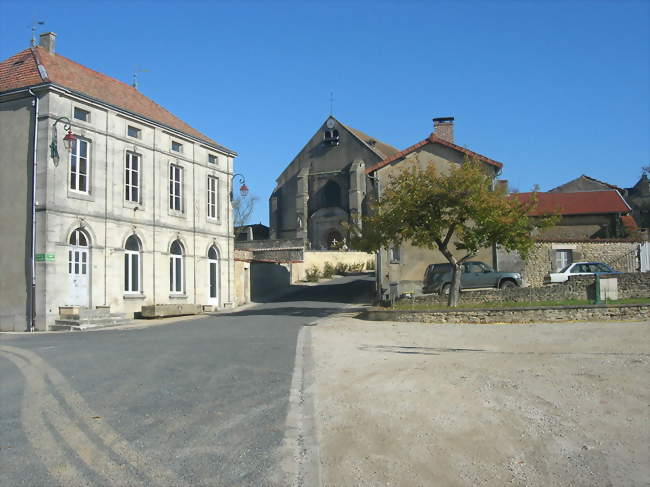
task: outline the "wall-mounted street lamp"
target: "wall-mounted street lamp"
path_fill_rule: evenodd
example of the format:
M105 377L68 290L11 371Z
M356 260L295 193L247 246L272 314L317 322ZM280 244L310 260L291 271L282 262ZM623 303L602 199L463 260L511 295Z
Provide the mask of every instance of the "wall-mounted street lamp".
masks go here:
M64 147L67 152L71 151L72 143L77 140L77 136L71 131L71 122L68 117L63 116L58 118L57 118L53 124L53 134L50 146L50 154L53 160L55 167L57 167L60 159L57 140L58 138L56 125L60 122L62 122L67 133L63 138Z
M241 197L245 197L249 194L249 189L246 184L244 176L238 173L237 173L232 176L232 181L230 194L230 198L231 202L233 201L234 197L233 193L232 188L234 184L235 177L239 176L239 184L241 184L240 189L239 189Z

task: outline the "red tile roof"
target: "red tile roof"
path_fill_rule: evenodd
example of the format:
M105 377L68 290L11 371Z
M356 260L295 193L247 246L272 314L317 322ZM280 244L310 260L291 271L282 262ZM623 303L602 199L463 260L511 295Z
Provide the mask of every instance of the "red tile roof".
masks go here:
M537 207L528 214L531 216L536 216L553 213L559 213L560 215L605 214L619 213L624 214L629 213L631 209L617 191L613 190L607 190L605 191L573 192L574 193L551 193L547 192L527 193L516 193L510 196L516 198L523 202L528 201L535 193L537 198Z
M501 169L504 165L499 162L455 144L439 137L434 134L430 134L427 138L401 151L394 154L365 170L367 175L395 161L400 159L422 147L428 144L439 144L450 148L465 154L470 157L481 161Z
M39 47L32 47L20 52L0 63L0 92L49 83L61 86L154 121L200 140L211 145L230 151L181 120L170 112L147 97L130 85L88 68L57 54L52 54ZM40 64L45 71L39 69Z

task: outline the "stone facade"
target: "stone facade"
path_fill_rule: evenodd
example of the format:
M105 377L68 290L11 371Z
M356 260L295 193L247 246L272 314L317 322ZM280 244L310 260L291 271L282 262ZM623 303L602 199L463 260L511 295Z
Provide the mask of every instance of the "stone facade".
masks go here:
M162 304L192 304L222 307L234 302L233 229L229 196L235 153L215 143L81 93L64 89L54 84L42 84L33 90L35 98L25 89L0 94L0 126L11 126L10 111L3 110L20 98L30 107L33 99L39 102L29 116L36 129L35 162L36 170L35 293L36 327L42 331L55 321L61 305L110 306L111 311L130 314L140 311L143 306ZM24 201L31 191L31 180L18 172L6 170L3 175L3 197L8 201ZM68 118L78 139L74 146L77 156L64 150L62 123L58 124L59 163L50 156L48 147L54 135L53 123L62 115ZM21 264L24 276L31 260L31 252L3 237L0 255ZM8 221L2 220L2 232L6 235L12 233L11 227L30 227L31 214L28 210ZM4 309L13 296L3 291L25 286L3 272L0 308ZM170 262L173 242L180 243L177 288L172 291ZM16 153L30 154L31 143L20 138L6 141L3 134L4 152L11 146ZM178 207L171 210L170 183L173 169L178 171ZM1 330L25 330L25 309L20 324L1 318ZM214 215L208 215L208 183L213 184ZM97 79L112 86L121 82L96 73ZM127 242L132 236L139 248L129 251ZM137 192L131 192L133 183L137 180ZM132 95L141 100L147 100L136 92ZM29 168L32 160L22 161Z
M524 282L524 286L538 287L543 286L545 280L550 272L556 272L558 266L556 258L556 251L570 251L572 262L585 261L605 262L616 270L623 272L635 272L639 270L639 242L626 240L592 240L590 241L547 242L538 242L526 261L522 260L518 254L504 252L500 248L497 256L499 270L510 272L521 272Z
M539 307L534 308L494 309L471 309L465 310L459 309L436 311L405 311L369 310L362 313L359 318L372 321L398 321L407 322L440 323L476 324L487 323L545 323L579 321L626 320L647 320L650 315L650 305L643 305L594 306Z
M367 179L364 169L398 150L344 124L330 116L284 170L277 179L277 185L269 200L271 239L300 239L305 247L317 250L331 249L333 240L340 242L346 237L347 231L340 223L358 223L366 207Z

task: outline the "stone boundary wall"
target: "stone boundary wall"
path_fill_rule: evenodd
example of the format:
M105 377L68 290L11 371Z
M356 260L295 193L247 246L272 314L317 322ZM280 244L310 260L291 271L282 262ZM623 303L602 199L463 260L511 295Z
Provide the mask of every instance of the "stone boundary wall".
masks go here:
M498 323L548 323L566 321L647 320L650 315L650 305L620 305L616 306L590 305L591 306L541 307L498 309L494 308L482 309L461 309L428 311L412 310L368 310L361 313L358 318L371 321L389 321L431 323L454 323L465 324Z
M352 264L364 263L366 266L369 261L375 262L375 255L372 253L353 251L319 251L312 250L304 252L304 265L305 269L308 269L315 265L322 272L325 262L330 262L335 267L337 263Z
M304 248L304 239L266 239L264 240L238 241L235 242L235 248L243 250L258 250L267 249L290 248L299 247Z
M574 276L564 283L549 284L542 287L515 288L500 290L466 291L461 292L459 304L465 303L506 302L528 302L561 301L572 299L595 299L595 276ZM618 299L650 298L650 272L643 273L627 273L617 274ZM447 304L447 297L436 294L429 294L405 299L409 302L422 303Z

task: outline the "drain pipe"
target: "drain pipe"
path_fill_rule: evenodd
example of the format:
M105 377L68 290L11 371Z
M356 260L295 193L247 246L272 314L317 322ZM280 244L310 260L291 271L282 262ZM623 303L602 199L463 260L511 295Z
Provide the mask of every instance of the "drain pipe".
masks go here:
M36 291L35 256L36 220L36 198L37 166L38 119L39 113L39 97L29 88L28 93L33 96L32 105L34 108L34 124L33 143L32 166L32 191L31 214L32 219L31 226L31 266L30 270L31 278L31 296L29 300L29 324L26 331L33 332L37 329L35 323L36 307L35 303Z

